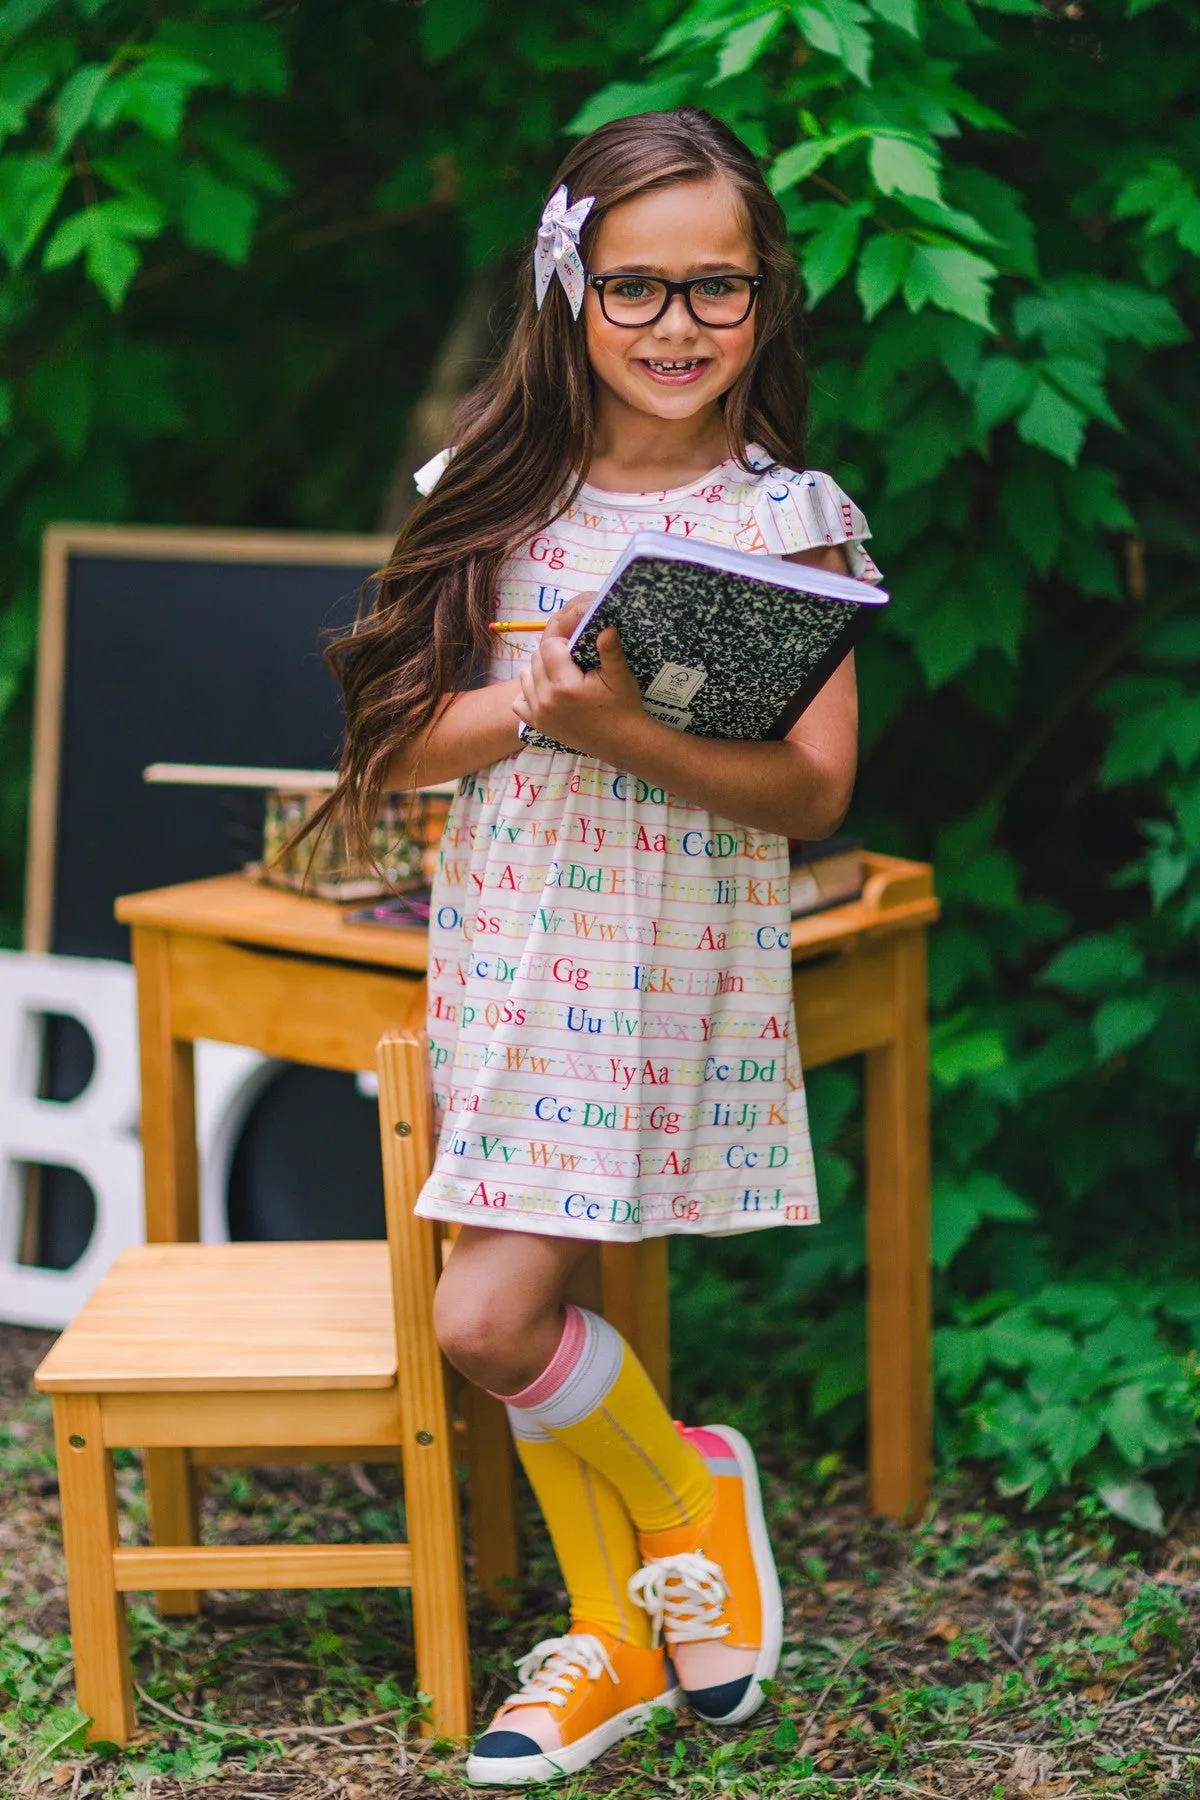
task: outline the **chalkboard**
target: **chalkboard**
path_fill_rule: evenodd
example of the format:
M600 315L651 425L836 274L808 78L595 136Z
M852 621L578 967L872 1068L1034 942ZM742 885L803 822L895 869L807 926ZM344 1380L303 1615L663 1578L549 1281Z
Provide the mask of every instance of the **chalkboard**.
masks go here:
M165 761L304 768L330 767L336 759L342 726L336 692L321 659L321 633L352 619L361 583L389 554L388 540L347 536L55 526L45 535L26 920L26 948L127 960L127 931L112 918L116 896L235 869L257 853L256 801L217 790L146 786L141 773L150 762Z
M342 730L336 690L321 658L321 633L353 618L360 584L387 558L392 540L372 537L61 525L48 529L44 541L25 931L27 949L128 961L128 933L112 916L117 895L235 870L259 852L262 796L202 788L148 786L141 771L155 760L312 769L334 765ZM356 1093L353 1078L333 1071L284 1068L248 1124L230 1195L230 1230L237 1237L381 1236L384 1222L375 1110ZM69 1169L42 1170L35 1262L69 1267L87 1241L93 1219L90 1191ZM87 1082L92 1052L88 1038L74 1020L47 1020L41 1092L67 1100Z

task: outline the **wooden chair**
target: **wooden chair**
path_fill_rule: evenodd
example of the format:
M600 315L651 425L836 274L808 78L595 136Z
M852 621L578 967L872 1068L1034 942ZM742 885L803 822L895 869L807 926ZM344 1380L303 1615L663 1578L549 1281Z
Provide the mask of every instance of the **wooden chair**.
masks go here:
M91 1717L90 1736L125 1744L136 1728L123 1595L133 1590L193 1595L203 1589L412 1586L418 1688L433 1698L426 1728L449 1737L466 1736L470 1719L469 1668L454 1437L444 1367L431 1324L440 1235L436 1226L413 1216L412 1203L430 1165L431 1133L424 1043L397 1031L379 1043L380 1115L388 1242L149 1245L125 1252L43 1361L35 1382L53 1401L78 1704ZM195 1462L401 1460L409 1535L407 1543L210 1548L199 1544L194 1512L148 1549L120 1545L112 1453L120 1446L167 1453L194 1452ZM491 1492L476 1512L483 1530L503 1529L511 1467L502 1410L478 1395L466 1425Z

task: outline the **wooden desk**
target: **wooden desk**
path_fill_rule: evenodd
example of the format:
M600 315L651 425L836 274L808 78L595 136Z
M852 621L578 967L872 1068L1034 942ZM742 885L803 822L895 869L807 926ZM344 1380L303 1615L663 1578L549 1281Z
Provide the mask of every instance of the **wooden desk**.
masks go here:
M229 875L122 898L116 916L131 927L138 988L147 1238L152 1242L197 1241L199 1223L193 1043L205 1038L252 1047L272 1057L355 1072L374 1068L377 1041L386 1028L424 1025L427 937L423 931L347 924L339 909ZM795 996L799 1052L807 1068L862 1052L866 1058L869 1453L873 1510L897 1516L922 1505L928 1489L930 1434L929 1223L929 1141L925 931L939 913L928 865L872 855L862 900L794 922ZM669 1384L667 1238L601 1247L603 1309L634 1345L664 1394ZM153 1514L163 1542L189 1541L171 1534L171 1516L186 1505L184 1475L174 1452L154 1452L146 1468Z

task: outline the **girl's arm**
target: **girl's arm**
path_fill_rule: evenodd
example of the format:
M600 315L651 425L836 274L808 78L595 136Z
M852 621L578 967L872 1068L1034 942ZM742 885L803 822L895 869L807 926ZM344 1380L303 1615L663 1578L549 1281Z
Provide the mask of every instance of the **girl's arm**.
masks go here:
M546 629L531 663L522 673L515 712L552 736L737 823L798 838L818 839L832 834L845 816L853 788L857 758L857 693L852 655L841 664L783 741L761 742L707 739L686 734L655 721L646 711L614 630L599 635L600 671L584 675L565 649L573 620L558 614ZM845 573L849 569L840 547L805 551L787 559Z
M520 693L520 682L514 679L453 695L446 700L428 733L392 760L384 786L389 790L402 790L448 780L482 769L519 748L518 725L513 706Z

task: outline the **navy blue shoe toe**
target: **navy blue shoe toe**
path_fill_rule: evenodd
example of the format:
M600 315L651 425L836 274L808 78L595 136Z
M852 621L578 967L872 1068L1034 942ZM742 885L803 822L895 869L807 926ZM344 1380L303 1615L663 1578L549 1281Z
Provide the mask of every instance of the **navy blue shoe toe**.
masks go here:
M475 1744L472 1751L473 1757L504 1759L530 1757L539 1757L545 1754L540 1745L527 1735L504 1729L498 1729L484 1734Z
M720 1723L736 1710L745 1696L753 1679L753 1675L747 1675L727 1682L697 1690L685 1690L685 1697L690 1708L700 1717L710 1722Z

